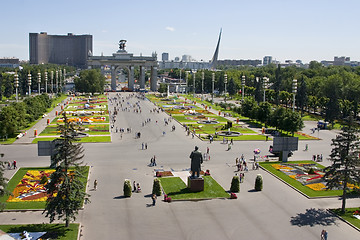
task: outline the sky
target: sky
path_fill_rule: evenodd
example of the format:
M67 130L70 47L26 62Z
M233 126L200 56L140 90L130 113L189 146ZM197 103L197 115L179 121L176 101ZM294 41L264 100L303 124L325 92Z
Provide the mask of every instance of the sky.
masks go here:
M282 62L286 60L301 60L306 63L311 61L332 60L334 56L347 56L356 61L360 61L360 33L358 29L360 0L239 0L184 0L180 1L170 0L109 0L105 1L85 0L9 0L1 2L1 10L0 57L16 57L22 60L29 60L29 33L46 32L51 35L64 35L71 33L78 35L90 33L93 37L93 55L110 55L118 50L118 40L127 39L126 51L135 55L149 56L155 51L158 55L158 60L161 60L161 53L167 52L171 60L186 54L197 60L209 61L213 56L221 27L222 35L218 59L261 59L268 55Z

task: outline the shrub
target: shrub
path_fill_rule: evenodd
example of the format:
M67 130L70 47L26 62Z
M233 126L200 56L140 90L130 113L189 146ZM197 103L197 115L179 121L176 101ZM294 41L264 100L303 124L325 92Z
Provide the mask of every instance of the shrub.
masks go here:
M156 196L161 196L161 187L159 179L155 178L153 183L153 187L152 194L156 194Z
M313 168L310 168L309 172L308 170L308 174L315 174L315 172Z
M124 196L127 197L131 197L132 193L132 189L130 180L126 179L125 179L123 188Z
M230 192L234 193L236 192L240 192L240 180L239 176L233 176L230 189Z
M259 174L256 176L255 183L255 190L257 191L261 191L263 188L263 179L261 174Z

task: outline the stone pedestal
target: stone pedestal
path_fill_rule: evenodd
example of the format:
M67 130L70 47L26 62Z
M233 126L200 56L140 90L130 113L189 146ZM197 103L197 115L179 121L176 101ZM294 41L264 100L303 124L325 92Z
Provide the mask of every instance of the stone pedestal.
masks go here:
M198 178L191 178L189 175L188 180L188 188L189 188L191 192L199 192L204 190L204 179L200 177Z

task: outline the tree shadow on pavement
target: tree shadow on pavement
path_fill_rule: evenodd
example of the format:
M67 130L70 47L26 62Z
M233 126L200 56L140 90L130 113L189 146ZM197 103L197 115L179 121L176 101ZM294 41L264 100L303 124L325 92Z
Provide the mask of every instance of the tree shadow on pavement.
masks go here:
M300 213L296 216L292 217L290 221L292 225L296 225L300 227L303 226L310 226L312 227L316 225L328 226L333 224L337 225L336 223L337 217L332 214L324 209L320 209L310 208L311 209L306 209L306 213Z

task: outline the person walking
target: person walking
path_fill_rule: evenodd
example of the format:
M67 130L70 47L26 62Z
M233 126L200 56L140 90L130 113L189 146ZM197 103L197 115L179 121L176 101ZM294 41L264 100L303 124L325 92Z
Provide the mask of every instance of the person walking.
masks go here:
M13 162L13 168L16 169L17 167L17 163L15 159Z
M93 185L94 185L94 190L96 191L97 190L97 186L98 182L95 178Z
M155 206L157 197L156 194L152 194L152 205Z
M136 186L136 182L134 180L133 183L133 192L135 192L137 190Z
M321 235L321 240L327 240L328 234L326 230L322 230Z
M157 166L156 161L156 156L154 154L153 161L153 166Z
M145 143L145 150L147 150L147 143Z

